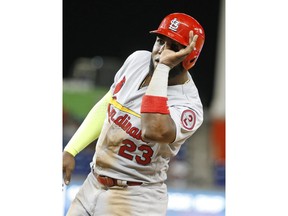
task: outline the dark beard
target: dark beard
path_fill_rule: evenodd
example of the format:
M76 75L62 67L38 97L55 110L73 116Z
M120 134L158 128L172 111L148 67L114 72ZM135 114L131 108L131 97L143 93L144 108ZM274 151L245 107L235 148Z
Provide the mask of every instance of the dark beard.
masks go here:
M182 65L182 63L179 64L170 70L168 80L169 80L182 73L184 69ZM149 74L153 75L151 74L153 74L155 69L152 58L150 60L149 70Z

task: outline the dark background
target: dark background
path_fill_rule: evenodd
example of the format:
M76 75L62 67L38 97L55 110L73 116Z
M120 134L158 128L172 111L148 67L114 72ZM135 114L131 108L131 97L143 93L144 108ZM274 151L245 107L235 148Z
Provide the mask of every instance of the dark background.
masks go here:
M63 78L67 78L71 76L71 71L73 63L78 57L92 57L97 55L101 55L117 57L124 61L130 54L136 50L147 50L151 51L154 43L155 37L148 32L151 30L157 29L163 18L170 13L177 12L181 12L189 14L199 21L205 30L206 38L204 46L195 66L190 71L198 88L204 107L209 107L213 94L214 81L218 30L220 0L207 1L203 0L147 0L143 1L131 0L120 1L100 0L63 0Z

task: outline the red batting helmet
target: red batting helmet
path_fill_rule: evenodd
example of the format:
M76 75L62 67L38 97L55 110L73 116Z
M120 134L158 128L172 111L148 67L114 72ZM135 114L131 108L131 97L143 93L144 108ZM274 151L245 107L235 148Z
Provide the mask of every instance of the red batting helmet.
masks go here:
M197 59L202 49L205 39L205 35L204 30L197 20L190 16L186 14L182 13L173 13L166 16L162 21L159 26L157 30L151 31L149 32L163 35L168 37L176 41L185 46L189 46L189 33L192 29L194 34L198 34L198 38L194 50L183 60L182 64L185 69L188 70L194 66Z

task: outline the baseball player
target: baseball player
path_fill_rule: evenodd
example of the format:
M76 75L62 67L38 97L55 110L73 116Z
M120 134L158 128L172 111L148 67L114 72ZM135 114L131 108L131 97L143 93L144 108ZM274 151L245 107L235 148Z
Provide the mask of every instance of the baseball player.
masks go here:
M114 81L109 91L90 111L63 151L63 174L65 185L69 184L72 172L75 166L75 157L78 153L95 140L98 139L94 156L91 165L91 170L72 203L66 215L72 216L99 215L112 216L116 215L123 216L161 216L166 214L168 199L167 187L165 183L170 158L177 154L181 146L200 126L203 120L203 110L197 89L188 70L194 66L203 46L205 38L204 30L198 22L190 16L182 13L173 13L164 18L157 30L151 31L156 37L152 52L142 50L132 53L126 60L115 76Z

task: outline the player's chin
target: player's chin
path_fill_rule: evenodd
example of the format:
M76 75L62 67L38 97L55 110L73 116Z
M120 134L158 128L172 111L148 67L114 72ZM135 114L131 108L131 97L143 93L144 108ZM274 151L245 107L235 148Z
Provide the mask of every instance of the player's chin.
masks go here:
M156 68L159 63L160 62L154 62L154 68Z
M155 69L159 63L159 59L155 59L153 60L154 68Z
M156 61L151 58L149 67L149 71L153 73L155 69L158 64Z
M150 64L150 68L152 63L153 66L154 68L155 69L159 63L159 57L151 57Z

